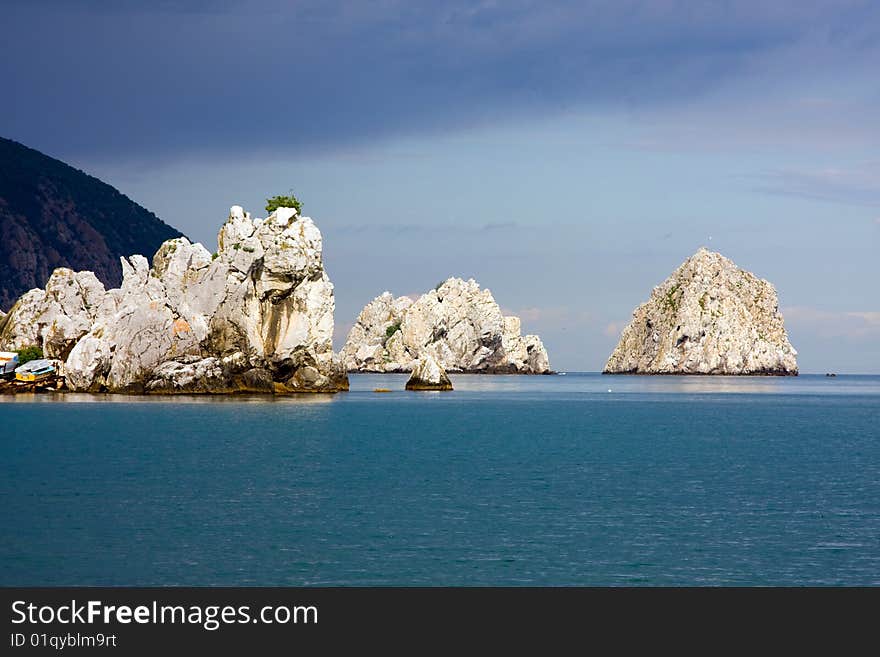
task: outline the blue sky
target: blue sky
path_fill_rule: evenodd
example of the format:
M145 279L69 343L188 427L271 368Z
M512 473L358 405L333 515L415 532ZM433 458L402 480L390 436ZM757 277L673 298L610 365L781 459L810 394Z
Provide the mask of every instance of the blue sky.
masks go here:
M423 292L450 275L477 278L509 312L521 315L525 329L543 336L555 369L600 370L631 313L671 271L702 244L717 250L775 284L802 372L880 372L880 5L874 2L283 2L236 0L217 2L5 1L0 73L6 98L0 105L0 133L78 166L111 183L210 249L230 205L240 204L260 215L265 197L293 188L324 233L326 265L337 290L337 348L362 305L387 288L400 295Z

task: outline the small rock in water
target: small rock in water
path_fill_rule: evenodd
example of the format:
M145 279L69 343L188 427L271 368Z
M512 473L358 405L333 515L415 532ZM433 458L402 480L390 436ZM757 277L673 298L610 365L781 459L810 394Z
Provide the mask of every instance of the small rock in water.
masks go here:
M406 384L406 390L452 390L453 388L450 380L446 372L438 363L434 357L429 354L416 361L409 379Z

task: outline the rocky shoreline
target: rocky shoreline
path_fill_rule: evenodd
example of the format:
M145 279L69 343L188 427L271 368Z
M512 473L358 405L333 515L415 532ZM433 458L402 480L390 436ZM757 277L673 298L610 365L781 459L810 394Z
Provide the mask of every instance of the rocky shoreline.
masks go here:
M43 289L29 290L6 314L0 313L0 350L37 349L56 365L52 381L30 383L0 381L0 393L43 390L135 394L265 394L332 393L349 390L348 373L415 373L411 389L421 384L420 371L430 372L427 384L451 388L447 374L516 375L552 375L547 352L538 335L522 335L519 317L504 316L492 293L471 279L449 278L416 299L383 293L364 307L339 354L333 352L334 288L323 267L322 236L315 223L292 208L280 207L262 220L235 205L218 233L218 249L214 254L182 237L164 242L150 262L140 254L121 259L123 278L120 288L106 289L92 272L56 268ZM603 374L797 376L796 351L788 341L773 285L740 268L720 254L701 249L651 292L650 299L637 308L604 369Z
M445 374L552 374L546 351L538 336L521 336L519 318L503 316L490 291L473 282L452 277L418 300L381 295L360 314L366 324L377 302L398 308L364 334L381 333L380 349L399 347L400 363L378 367L347 367L365 345L356 345L354 329L340 355L332 351L334 312L333 286L323 268L321 235L313 221L291 208L280 207L265 219L253 218L239 206L233 206L218 235L218 250L214 253L182 237L164 242L150 262L140 254L121 259L123 278L120 288L106 289L92 272L56 268L43 289L29 290L0 319L0 347L11 350L38 348L57 368L52 380L28 384L0 382L0 393L42 391L135 394L269 394L332 393L349 390L348 372L410 372L419 361L433 359Z
M255 219L235 205L218 234L218 250L214 253L183 238L166 241L155 254L152 265L140 254L122 259L122 287L106 290L92 273L57 268L43 290L35 289L23 295L3 320L0 343L8 351L34 346L59 363L67 390L88 392L197 394L335 392L348 390L347 374L332 348L334 302L333 287L323 268L321 233L309 217L300 217L294 208L280 208L264 219Z

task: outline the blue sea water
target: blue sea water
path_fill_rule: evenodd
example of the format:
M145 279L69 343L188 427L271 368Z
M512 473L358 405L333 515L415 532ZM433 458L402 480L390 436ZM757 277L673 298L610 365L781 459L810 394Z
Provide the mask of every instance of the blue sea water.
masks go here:
M778 378L678 377L605 377L593 374L542 377L454 376L452 393L407 393L403 376L354 375L349 394L270 399L256 397L158 398L77 395L2 398L0 409L3 477L0 481L0 585L880 585L880 377L858 376ZM378 386L399 390L385 395L372 392Z

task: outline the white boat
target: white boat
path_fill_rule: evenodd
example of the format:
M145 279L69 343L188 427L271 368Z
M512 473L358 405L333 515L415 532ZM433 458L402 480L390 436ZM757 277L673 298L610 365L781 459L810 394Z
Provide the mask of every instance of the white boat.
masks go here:
M19 355L15 352L4 352L0 351L0 379L11 378L14 376L16 370L19 365Z
M28 362L15 369L15 377L17 381L34 382L49 378L55 374L56 370L55 365L49 359L36 359Z

